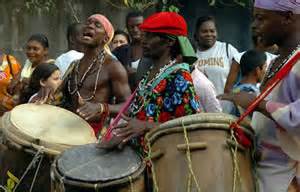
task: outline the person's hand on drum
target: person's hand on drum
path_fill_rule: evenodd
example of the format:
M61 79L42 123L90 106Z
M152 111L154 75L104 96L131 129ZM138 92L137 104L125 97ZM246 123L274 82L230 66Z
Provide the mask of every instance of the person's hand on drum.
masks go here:
M76 111L77 114L87 121L98 116L99 118L101 114L102 114L104 109L102 104L98 104L85 101L79 96L78 98L78 102L79 106L77 110Z
M152 128L156 126L156 124L154 123L143 121L134 118L130 118L124 115L122 115L122 119L126 121L125 122L118 125L113 128L113 135L118 137L122 138L122 142L119 145L120 148L130 140L137 137L144 135L146 133Z

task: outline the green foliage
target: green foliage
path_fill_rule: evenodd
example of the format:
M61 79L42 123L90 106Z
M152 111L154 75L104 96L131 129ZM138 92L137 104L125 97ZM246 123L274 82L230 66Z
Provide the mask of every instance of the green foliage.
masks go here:
M208 4L211 6L237 6L246 7L250 7L253 5L253 1L255 0L226 0L228 1L224 0L208 0Z
M32 13L33 13L40 10L40 11L49 13L56 9L56 4L55 0L25 0L25 6L28 11Z
M136 10L143 11L155 5L156 5L156 1L154 0L124 0L124 4L128 7Z

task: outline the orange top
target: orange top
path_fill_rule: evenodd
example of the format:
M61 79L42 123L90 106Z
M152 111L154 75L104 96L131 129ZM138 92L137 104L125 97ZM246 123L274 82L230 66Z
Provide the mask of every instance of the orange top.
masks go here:
M21 67L20 63L16 60L16 58L10 55L8 56L4 54L2 56L2 62L0 66L0 104L7 108L8 109L12 109L14 104L12 96L7 92L7 89L13 77L18 77L16 76L20 73ZM9 56L9 61L11 62L8 62L8 58ZM11 68L10 66L11 63Z

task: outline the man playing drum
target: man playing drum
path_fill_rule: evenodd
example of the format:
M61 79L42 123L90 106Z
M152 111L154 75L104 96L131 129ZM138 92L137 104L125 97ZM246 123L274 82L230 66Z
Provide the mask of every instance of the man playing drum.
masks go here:
M113 37L114 31L113 27L109 20L104 16L96 13L88 18L83 29L83 33L82 42L86 48L83 59L74 62L68 70L69 76L65 79L64 94L65 100L69 109L77 113L90 123L97 135L102 126L105 119L110 113L116 113L120 110L118 105L109 105L110 99L115 95L117 103L123 102L130 94L130 90L126 70L117 60L113 58L107 46Z
M296 173L299 168L300 153L299 148L295 150L291 150L295 145L288 145L284 142L290 142L294 140L294 144L299 143L300 129L300 64L298 59L297 63L293 66L291 70L280 83L259 105L256 109L259 113L255 113L253 117L252 123L259 136L258 141L258 150L261 154L258 164L258 171L260 191L264 192L295 191L300 190L300 175ZM300 43L300 5L299 1L291 0L256 0L254 14L255 18L254 23L254 32L263 38L264 43L268 46L275 44L279 46L279 56L269 68L262 85L263 89L268 87L266 86L274 77L276 72L281 68L284 61L289 55ZM237 94L229 94L220 96L220 98L232 101L236 104L246 108L250 105L255 96L242 92ZM282 139L285 137L289 139Z
M176 13L168 12L160 12L149 17L140 25L140 29L144 32L143 37L143 52L144 56L153 59L153 65L144 77L140 82L133 99L127 111L128 117L124 115L123 118L126 122L120 124L113 129L113 135L121 141L120 144L121 145L134 138L143 135L150 130L156 127L161 123L168 121L175 118L199 112L199 102L195 92L190 72L190 67L188 63L193 63L196 59L195 54L187 37L187 25L183 17Z

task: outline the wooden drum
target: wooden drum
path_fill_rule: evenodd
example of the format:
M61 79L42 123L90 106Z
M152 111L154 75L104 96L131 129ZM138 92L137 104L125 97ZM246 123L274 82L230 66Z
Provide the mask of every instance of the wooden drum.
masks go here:
M154 186L160 192L183 192L187 191L196 192L255 192L255 183L253 177L250 153L250 149L246 149L237 143L230 131L229 127L230 123L236 120L233 116L220 113L201 113L172 120L163 124L157 129L150 132L146 135L146 140L149 144L150 152L149 156L152 162L152 174ZM249 125L242 124L243 130L253 140L254 134Z
M99 191L104 192L145 192L144 181L144 174L145 164L136 152L128 146L121 150L110 150L100 149L96 147L96 144L90 144L66 150L58 157L53 164L51 170L52 192L95 192Z
M50 191L50 169L51 163L54 157L70 147L80 145L96 142L96 138L92 129L88 123L73 113L58 107L47 105L26 104L15 107L12 111L4 114L1 120L1 131L3 135L3 141L1 145L0 158L0 185L8 191L18 191L23 192L28 191L45 192Z

